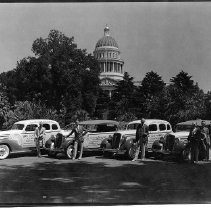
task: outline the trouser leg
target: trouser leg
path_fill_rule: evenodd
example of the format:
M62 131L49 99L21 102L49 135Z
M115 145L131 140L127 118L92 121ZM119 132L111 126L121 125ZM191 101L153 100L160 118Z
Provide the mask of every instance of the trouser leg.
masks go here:
M209 160L209 151L210 145L208 144L206 144L206 160Z
M37 156L41 156L40 149L40 147L39 140L36 140L36 146L37 152Z
M79 159L81 159L83 154L83 142L81 142L80 145L80 152Z
M199 150L199 144L195 145L195 161L198 162Z
M77 143L75 140L74 145L73 158L71 159L75 159L77 154L78 146L78 141Z
M191 162L194 162L196 154L195 156L195 153L196 147L194 143L191 143Z
M145 157L145 148L146 144L145 143L141 143L141 159L144 159Z

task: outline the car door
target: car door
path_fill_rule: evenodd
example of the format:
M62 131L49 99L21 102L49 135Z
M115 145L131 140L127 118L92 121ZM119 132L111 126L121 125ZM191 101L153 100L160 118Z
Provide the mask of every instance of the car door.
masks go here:
M24 148L35 147L34 134L35 128L39 125L35 123L31 123L31 124L26 125L25 132L24 130L23 137L23 143L22 147Z
M84 141L84 148L89 149L95 149L100 148L101 142L105 139L109 137L110 135L112 136L117 129L116 129L115 125L105 124L101 125L95 125L94 129L93 129L85 136Z
M44 129L45 127L45 131L44 142L42 143L44 143L49 139L51 138L52 134L51 126L50 123L44 122L43 125Z
M152 145L155 140L159 139L158 126L158 124L156 123L151 123L153 124L149 124L149 134L147 148L150 149L152 148Z

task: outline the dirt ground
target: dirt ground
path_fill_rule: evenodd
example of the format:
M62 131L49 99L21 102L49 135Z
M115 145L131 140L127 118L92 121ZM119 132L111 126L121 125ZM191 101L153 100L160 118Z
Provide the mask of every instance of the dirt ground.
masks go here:
M133 162L123 158L117 159L113 159L105 158L99 155L94 156L86 155L82 160L68 160L61 156L56 159L45 156L41 158L30 155L19 155L0 161L0 206L8 206L55 205L101 205L162 204L180 204L211 203L211 162L199 162L198 164L180 163L170 159L156 160L149 158L144 161L139 161Z

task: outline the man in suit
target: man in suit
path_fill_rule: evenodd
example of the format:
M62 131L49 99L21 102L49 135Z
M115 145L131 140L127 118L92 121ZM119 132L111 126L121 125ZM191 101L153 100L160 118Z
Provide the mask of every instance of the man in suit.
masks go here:
M136 150L134 159L131 161L135 161L138 160L138 156L141 148L141 160L144 160L145 156L145 149L148 142L148 127L145 123L145 119L143 117L141 120L141 124L138 125L136 131Z

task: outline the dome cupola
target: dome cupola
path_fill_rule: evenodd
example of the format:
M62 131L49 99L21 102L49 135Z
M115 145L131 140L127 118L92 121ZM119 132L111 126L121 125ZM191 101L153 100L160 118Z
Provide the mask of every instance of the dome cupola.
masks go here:
M103 37L100 39L98 41L95 48L102 47L107 47L105 46L110 47L114 47L118 48L118 45L114 38L111 37L109 33L110 31L108 26L107 25L104 29L104 37Z

